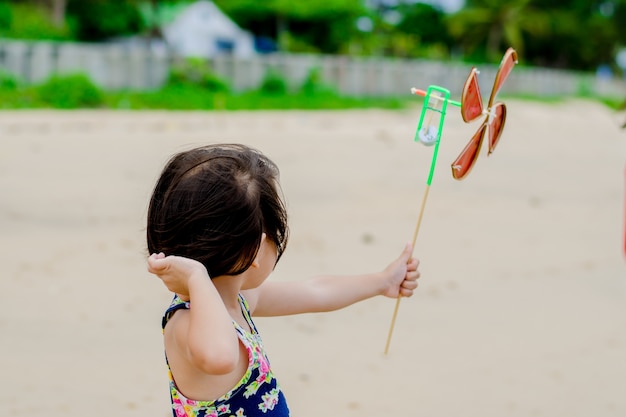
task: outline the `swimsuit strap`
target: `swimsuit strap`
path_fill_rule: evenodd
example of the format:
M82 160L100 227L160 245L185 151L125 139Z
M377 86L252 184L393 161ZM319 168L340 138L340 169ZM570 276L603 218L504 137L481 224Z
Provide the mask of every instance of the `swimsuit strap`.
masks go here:
M162 319L162 330L164 329L167 323L172 316L177 311L181 309L190 309L190 303L182 300L178 295L175 295L170 305L167 310L166 310Z
M238 296L239 301L244 318L248 324L253 334L258 334L258 331L251 317L249 309L249 306L247 302L241 293Z
M175 295L170 305L167 310L166 310L162 319L162 329L164 329L167 323L176 311L183 309L189 309L191 304L187 301L183 301L178 295ZM242 294L238 294L238 298L242 313L253 334L258 334L258 331L251 317L248 304Z

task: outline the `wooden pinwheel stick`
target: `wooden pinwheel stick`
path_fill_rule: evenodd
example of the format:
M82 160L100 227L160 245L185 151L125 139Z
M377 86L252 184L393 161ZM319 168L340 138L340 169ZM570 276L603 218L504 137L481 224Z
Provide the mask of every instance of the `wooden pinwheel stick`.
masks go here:
M430 186L429 184L425 189L421 204L421 206L415 230L413 236L412 245L413 251L415 246L424 211L429 192ZM398 296L395 305L389 330L384 352L386 356L388 353L391 340L401 300L402 296Z
M446 89L436 86L430 86L426 92L413 88L411 93L425 96L425 103L422 110L415 137L415 141L419 141L428 146L434 145L433 155L430 168L417 222L413 236L412 244L413 250L416 242L422 220L425 207L433 177L440 144L441 133L448 103L452 104L456 106L461 106L461 103L449 100L450 92ZM388 352L402 296L398 296L393 313L384 352L385 356ZM440 113L440 118L436 133L436 137L431 137L429 133L429 128L432 122L433 112ZM436 105L430 105L430 99L434 99L441 102L441 109ZM425 115L430 112L428 119ZM426 127L425 131L422 129Z

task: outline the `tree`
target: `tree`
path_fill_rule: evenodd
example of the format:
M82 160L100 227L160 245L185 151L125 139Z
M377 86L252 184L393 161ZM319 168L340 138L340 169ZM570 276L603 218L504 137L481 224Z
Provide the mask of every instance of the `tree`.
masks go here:
M50 11L50 18L52 22L55 26L59 28L64 26L66 22L66 18L67 0L32 0L23 2L26 3L40 4Z
M52 4L51 6L52 14L52 21L57 27L61 27L65 24L66 16L67 0L50 0Z
M445 13L440 9L424 3L415 3L411 4L402 4L399 8L402 18L396 29L398 32L411 35L414 41L415 56L422 55L425 48L437 48L443 50L445 55L449 56L449 52L453 45L453 40L449 32L445 21L446 17Z
M626 46L626 0L615 1L614 17L615 23L616 21L617 40L622 46Z
M468 2L466 7L448 18L447 22L451 34L465 50L467 54L486 59L493 62L500 58L503 50L510 46L514 47L522 55L524 51L524 33L542 34L547 32L549 22L546 15L533 7L530 0L516 0L505 2L498 0L475 0Z
M79 40L88 41L100 41L119 36L133 34L140 32L145 26L138 9L136 0L119 0L115 1L107 0L69 0L67 7L67 13L75 19L77 26L77 36Z
M403 17L397 27L400 31L418 36L422 42L429 43L448 42L450 39L445 22L445 13L439 9L424 3L416 3L412 5L404 5L399 9Z
M22 4L35 7L46 11L49 15L49 22L57 28L65 28L68 24L68 16L75 25L78 39L83 40L97 41L116 36L138 32L143 27L141 18L136 7L145 0L15 0L8 2L17 5Z
M257 35L271 38L282 44L283 50L291 50L284 40L288 38L296 38L302 42L310 45L320 52L327 53L337 53L352 36L355 30L355 19L364 12L360 0L311 0L303 1L281 0L215 0L216 5L220 8L241 26Z
M528 62L540 66L559 68L567 68L581 70L594 70L600 65L609 65L614 61L614 57L619 41L619 28L624 28L624 22L619 23L618 7L621 2L614 1L560 0L556 3L551 0L534 0L535 4L542 9L548 18L549 24L549 29L547 33L540 34L526 33L525 41L527 48Z

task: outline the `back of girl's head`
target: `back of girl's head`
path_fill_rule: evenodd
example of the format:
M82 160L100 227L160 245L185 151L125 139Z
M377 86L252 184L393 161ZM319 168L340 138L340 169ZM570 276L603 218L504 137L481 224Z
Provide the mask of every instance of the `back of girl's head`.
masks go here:
M149 252L182 256L197 260L205 266L210 276L236 275L245 271L252 263L258 251L263 233L275 244L280 258L286 246L288 234L286 210L280 195L277 166L268 158L256 150L240 144L220 144L206 146L179 153L172 157L166 165L155 187L149 206L147 220L147 243Z

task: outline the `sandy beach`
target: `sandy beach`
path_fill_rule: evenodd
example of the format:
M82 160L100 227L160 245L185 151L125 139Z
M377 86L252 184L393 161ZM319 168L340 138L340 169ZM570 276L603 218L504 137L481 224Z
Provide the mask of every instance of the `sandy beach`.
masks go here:
M435 174L415 249L423 273L415 297L402 300L388 356L383 353L395 301L381 296L333 313L256 320L294 416L563 417L626 416L626 261L623 250L626 152L626 130L619 129L626 116L586 100L552 104L508 101L509 118L500 145L489 158L484 150L468 179L458 182L450 174L450 165L479 124L465 124L458 113L448 114ZM291 221L291 241L271 280L300 280L317 274L365 272L384 268L413 236L433 150L413 142L420 107L401 111L185 112L33 111L0 112L0 259L3 267L0 326L0 416L93 417L166 417L170 415L160 320L171 296L159 280L146 272L145 217L149 195L164 163L175 152L209 142L242 142L260 149L278 163Z

